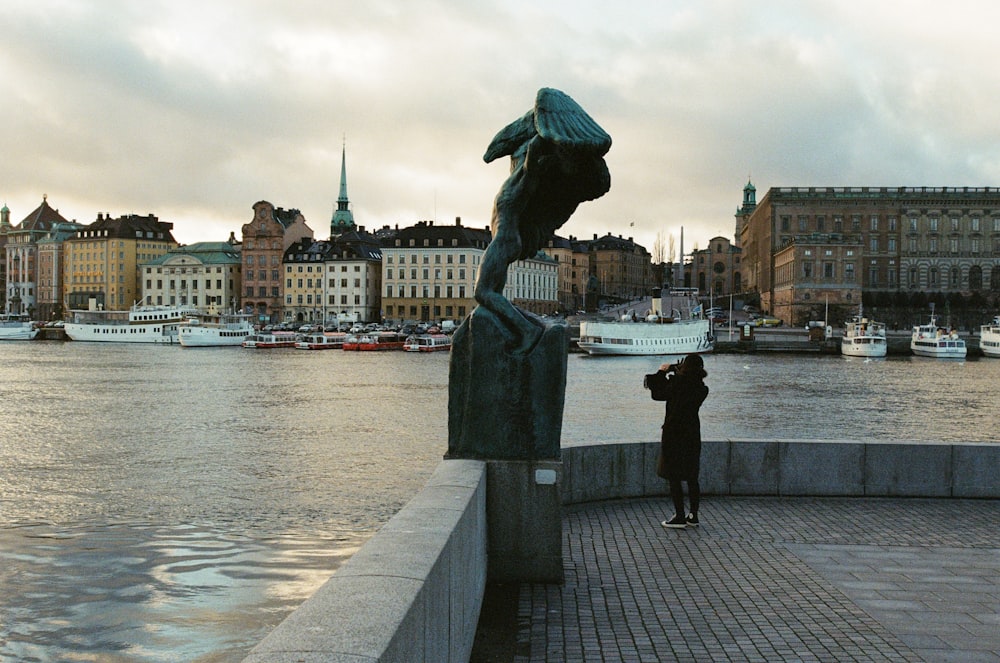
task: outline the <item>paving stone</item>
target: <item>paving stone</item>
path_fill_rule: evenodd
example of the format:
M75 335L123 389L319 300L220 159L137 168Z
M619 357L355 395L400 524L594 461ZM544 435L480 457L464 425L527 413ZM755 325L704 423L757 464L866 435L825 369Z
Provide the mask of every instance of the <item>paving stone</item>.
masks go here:
M992 635L1000 624L1000 501L955 499L703 497L700 527L669 531L658 524L673 511L667 499L639 499L574 505L563 510L565 584L520 586L516 663L636 661L1000 661L1000 638Z

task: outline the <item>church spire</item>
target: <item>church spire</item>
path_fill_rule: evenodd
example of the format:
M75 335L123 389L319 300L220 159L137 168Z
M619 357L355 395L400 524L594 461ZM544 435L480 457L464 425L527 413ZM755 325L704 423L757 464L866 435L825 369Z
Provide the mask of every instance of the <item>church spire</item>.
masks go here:
M342 159L339 196L337 202L337 207L333 214L331 221L331 238L338 236L344 233L355 229L355 225L352 213L349 208L349 201L347 191L346 168L346 139L342 151Z

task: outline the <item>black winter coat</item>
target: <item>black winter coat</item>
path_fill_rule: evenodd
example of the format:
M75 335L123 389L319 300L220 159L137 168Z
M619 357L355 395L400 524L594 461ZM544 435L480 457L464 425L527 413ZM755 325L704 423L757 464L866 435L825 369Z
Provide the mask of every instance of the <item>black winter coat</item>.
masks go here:
M663 370L650 375L647 382L654 399L666 401L666 410L661 436L661 452L669 478L677 480L697 480L700 466L701 439L699 409L710 391L701 378L678 373L668 376Z

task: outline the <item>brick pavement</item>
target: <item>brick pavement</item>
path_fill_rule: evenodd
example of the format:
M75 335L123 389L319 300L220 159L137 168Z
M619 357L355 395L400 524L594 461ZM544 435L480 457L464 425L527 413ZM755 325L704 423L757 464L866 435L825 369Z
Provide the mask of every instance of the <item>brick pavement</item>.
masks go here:
M563 519L565 585L522 585L519 591L516 644L512 660L518 663L688 661L1000 661L1000 501L935 499L712 497L703 498L700 527L671 531L658 524L672 512L667 498L614 501L566 507Z

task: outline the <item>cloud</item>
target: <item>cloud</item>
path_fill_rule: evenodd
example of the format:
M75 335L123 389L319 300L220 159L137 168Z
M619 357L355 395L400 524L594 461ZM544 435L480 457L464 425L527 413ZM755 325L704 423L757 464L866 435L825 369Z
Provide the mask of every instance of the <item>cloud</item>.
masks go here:
M991 68L993 4L960 0L944 9L924 2L846 3L784 1L750 5L734 0L634 2L611 11L598 2L329 2L316 0L291 3L97 0L87 3L35 0L5 6L5 37L0 43L0 78L7 95L0 131L0 194L19 221L37 205L43 193L68 216L89 223L99 213L153 213L173 223L181 241L223 238L246 222L257 199L301 209L318 236L324 237L338 192L341 149L346 136L349 192L357 222L371 228L431 218L486 226L493 198L506 174L506 164L483 164L481 155L495 132L529 108L539 86L559 87L574 97L612 136L612 189L603 199L582 205L562 230L566 235L625 234L650 247L656 234L685 232L687 246L732 233L743 184L751 176L761 195L771 186L850 185L991 185L1000 173L997 139L988 110L1000 91L1000 73Z

